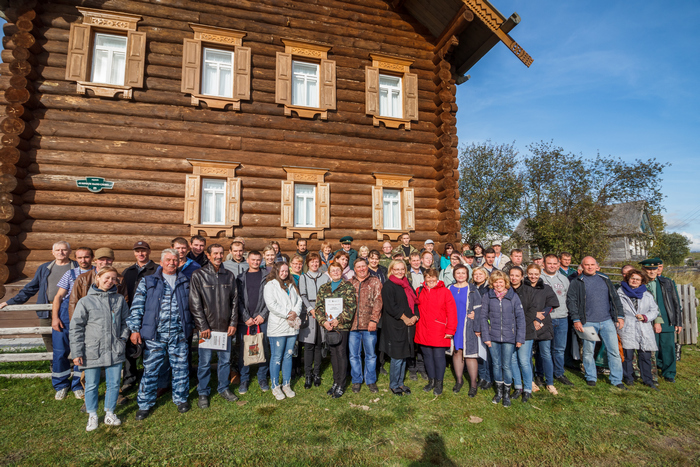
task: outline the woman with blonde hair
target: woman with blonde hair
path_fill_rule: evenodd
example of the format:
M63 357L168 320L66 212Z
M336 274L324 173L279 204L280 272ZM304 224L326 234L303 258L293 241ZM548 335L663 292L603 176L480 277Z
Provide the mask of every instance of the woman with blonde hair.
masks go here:
M324 241L321 245L319 252L320 260L320 264L319 269L323 272L327 271L328 266L333 260L333 253L332 248L330 243Z

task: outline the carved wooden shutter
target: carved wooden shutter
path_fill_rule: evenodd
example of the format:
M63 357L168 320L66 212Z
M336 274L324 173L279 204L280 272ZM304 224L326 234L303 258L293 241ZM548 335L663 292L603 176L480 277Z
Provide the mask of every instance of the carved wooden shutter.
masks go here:
M330 109L336 109L336 62L331 60L321 60L321 81L322 85L321 90L321 108Z
M294 182L286 180L282 182L282 197L281 202L282 206L281 219L281 227L294 227Z
M292 100L291 96L292 90L292 56L293 55L279 52L275 55L277 56L276 65L276 87L275 102L279 104L290 105L292 104Z
M183 45L183 54L182 75L181 92L186 93L195 94L199 93L201 72L201 42L196 40L185 39Z
M317 206L317 210L316 223L318 228L330 228L330 202L329 183L317 183L317 198L316 202Z
M376 186L372 186L372 227L374 230L383 229L383 191L382 187Z
M251 49L248 47L236 46L234 54L234 81L233 98L235 99L250 100L251 76Z
M126 62L125 81L124 85L139 88L143 87L145 66L146 46L146 33L143 32L129 31L127 37L127 53Z
M226 225L239 225L240 201L240 179L236 178L227 178L227 195L226 218L227 216Z
M415 219L414 196L414 188L404 188L402 192L403 198L403 230L410 231L415 230Z
M373 67L366 67L366 114L373 115L379 115L379 68Z
M186 175L186 182L185 206L184 219L184 223L191 225L199 224L199 212L200 176L196 175Z
M411 120L418 120L418 81L417 74L409 73L404 73L404 85L405 89L404 98L404 109L405 113L404 118Z
M73 81L87 81L87 65L90 48L90 39L91 31L89 25L85 25L73 23L70 28L69 43L66 71L66 80Z

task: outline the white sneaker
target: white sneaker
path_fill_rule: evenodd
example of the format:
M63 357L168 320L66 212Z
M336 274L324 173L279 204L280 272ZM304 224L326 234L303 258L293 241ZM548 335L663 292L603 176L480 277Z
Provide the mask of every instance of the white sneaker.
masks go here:
M68 388L64 388L57 391L56 390L55 396L55 400L62 400L66 398L68 390Z
M282 385L282 390L284 393L288 398L292 398L295 397L296 393L291 389L291 385L284 385L283 387Z
M88 422L86 427L86 431L90 432L98 428L98 418L97 414L89 414L89 417Z
M285 395L282 390L279 386L272 389L272 393L275 397L277 400L281 400L285 399Z
M109 412L107 412L104 419L104 423L107 425L112 426L119 426L121 425L121 421L116 415L116 414Z
M84 390L80 389L73 391L74 397L77 399L84 399Z

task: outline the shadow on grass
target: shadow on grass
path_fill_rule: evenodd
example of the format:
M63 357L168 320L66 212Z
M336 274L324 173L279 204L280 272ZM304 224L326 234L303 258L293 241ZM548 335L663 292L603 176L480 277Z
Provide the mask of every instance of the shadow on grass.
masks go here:
M457 467L457 464L448 457L444 440L437 432L433 432L426 435L423 451L421 458L416 461L409 464L410 467L433 466Z

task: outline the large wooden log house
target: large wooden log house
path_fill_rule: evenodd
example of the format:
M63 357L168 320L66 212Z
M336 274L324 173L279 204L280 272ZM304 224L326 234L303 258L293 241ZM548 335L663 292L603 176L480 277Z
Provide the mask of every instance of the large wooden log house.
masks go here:
M0 285L33 274L40 263L53 259L50 252L53 242L66 239L72 246L113 247L120 267L133 262L132 245L138 239L147 240L155 251L168 246L172 237L198 234L221 238L226 247L234 235L247 238L247 248L259 249L271 239L280 239L283 251L294 251L294 238L309 238L312 251L325 239L337 245L340 238L351 234L356 244L376 247L381 239L396 241L401 232L409 231L417 244L430 237L438 243L457 240L459 213L457 186L456 85L466 80L464 73L501 40L529 67L532 58L507 34L520 20L516 13L507 19L486 0L0 0L0 9L5 18L0 85L5 106L0 157Z

